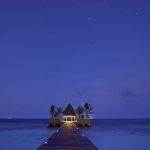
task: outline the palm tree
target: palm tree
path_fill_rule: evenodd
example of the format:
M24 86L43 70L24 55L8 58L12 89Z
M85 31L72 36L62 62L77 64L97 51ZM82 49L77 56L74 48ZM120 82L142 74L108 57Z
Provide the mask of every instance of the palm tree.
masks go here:
M93 110L93 108L87 101L84 105L84 109L86 114L86 118L89 119L89 114L94 113Z
M57 109L58 117L61 118L61 114L62 115L64 110L63 107L59 106L61 107L57 107Z
M85 109L81 106L78 106L76 110L76 114L77 114L79 119L80 119L82 114L83 114L84 110Z
M58 112L56 110L54 113L54 118L57 118L58 116Z
M50 108L50 112L53 119L55 112L55 105L51 105Z

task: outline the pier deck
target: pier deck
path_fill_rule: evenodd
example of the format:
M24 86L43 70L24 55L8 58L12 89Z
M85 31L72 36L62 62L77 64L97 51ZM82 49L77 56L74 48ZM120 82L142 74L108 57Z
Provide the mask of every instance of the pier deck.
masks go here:
M59 132L54 133L47 141L40 146L37 150L98 150L96 146L83 134L79 131L73 123L66 123L57 131Z

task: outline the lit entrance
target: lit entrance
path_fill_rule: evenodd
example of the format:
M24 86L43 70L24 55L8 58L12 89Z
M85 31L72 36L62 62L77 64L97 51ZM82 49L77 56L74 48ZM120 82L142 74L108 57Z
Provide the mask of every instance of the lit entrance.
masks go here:
M76 122L77 120L76 121L76 116L63 116L63 122Z
M77 122L76 115L74 110L71 104L69 104L66 108L63 114L62 122Z

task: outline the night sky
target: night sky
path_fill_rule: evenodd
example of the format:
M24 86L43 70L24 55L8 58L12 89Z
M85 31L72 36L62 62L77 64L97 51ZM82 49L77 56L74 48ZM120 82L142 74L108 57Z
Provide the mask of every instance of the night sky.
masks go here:
M94 108L96 118L150 118L150 0L23 0L0 0L0 117L33 118L47 118L49 115L49 108L50 104L54 104L58 106L66 106L69 102L75 107L83 104L87 100Z

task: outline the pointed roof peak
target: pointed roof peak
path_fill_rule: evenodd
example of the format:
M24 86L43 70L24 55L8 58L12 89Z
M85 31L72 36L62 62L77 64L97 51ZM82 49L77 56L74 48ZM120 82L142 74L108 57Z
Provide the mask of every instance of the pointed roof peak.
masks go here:
M71 104L69 103L66 108L63 114L65 116L76 116L75 112Z

